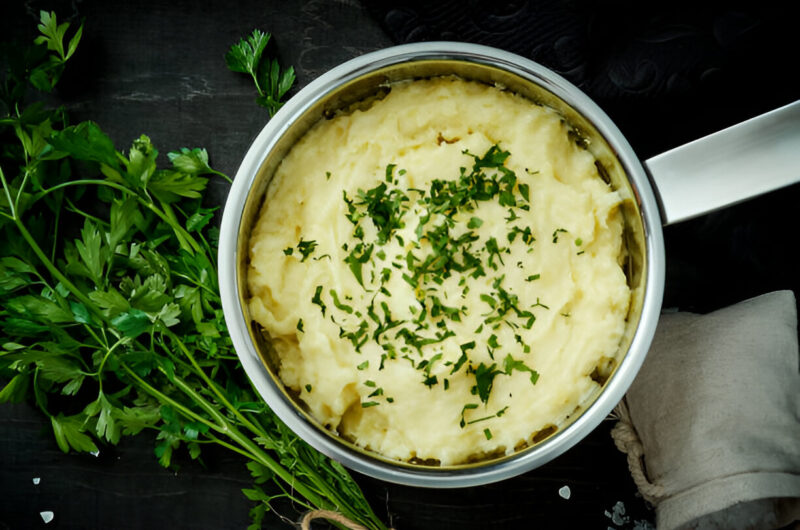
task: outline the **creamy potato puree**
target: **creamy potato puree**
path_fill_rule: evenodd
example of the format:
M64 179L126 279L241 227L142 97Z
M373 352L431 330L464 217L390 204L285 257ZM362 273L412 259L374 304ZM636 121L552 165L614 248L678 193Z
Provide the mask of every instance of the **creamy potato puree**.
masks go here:
M248 278L251 316L268 332L280 360L279 377L298 395L318 421L359 445L395 460L425 460L449 466L491 454L511 453L533 440L536 434L561 425L600 386L590 377L599 365L601 371L616 357L631 296L620 264L623 251L620 196L598 176L593 157L570 139L559 114L499 88L449 77L394 84L388 95L368 108L321 121L297 143L276 171L252 236ZM457 196L474 194L476 189L489 190L458 205L446 204Z

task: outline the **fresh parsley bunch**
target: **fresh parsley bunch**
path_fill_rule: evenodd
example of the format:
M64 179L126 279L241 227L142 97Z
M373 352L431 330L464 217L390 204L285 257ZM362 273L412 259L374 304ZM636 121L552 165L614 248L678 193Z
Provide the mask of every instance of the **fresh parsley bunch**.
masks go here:
M311 449L282 424L258 397L241 369L226 330L218 288L216 261L219 232L211 221L217 208L202 205L202 194L209 178L228 178L210 167L205 149L182 149L168 153L168 167L161 166L158 151L146 135L138 137L127 152L120 152L94 122L68 125L63 110L23 102L29 86L48 91L56 84L65 62L74 54L81 37L81 26L65 44L69 24L58 24L54 14L42 12L36 45L21 55L4 52L0 86L0 402L32 401L49 419L57 444L64 451L92 452L125 436L147 431L156 432L155 453L163 467L173 465L173 452L184 448L192 459L201 459L203 447L214 443L246 457L255 484L243 493L257 504L251 513L257 528L274 499L285 497L302 507L332 509L370 528L384 528L345 469Z

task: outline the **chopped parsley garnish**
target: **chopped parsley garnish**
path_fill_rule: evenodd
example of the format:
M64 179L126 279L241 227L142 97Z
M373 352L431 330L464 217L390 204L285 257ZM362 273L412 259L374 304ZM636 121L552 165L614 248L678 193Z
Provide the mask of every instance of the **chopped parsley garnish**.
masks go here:
M337 292L331 288L330 293L335 307L340 310L344 311L349 314L352 314L354 310L353 310L352 306L345 304L340 302Z
M463 429L467 423L465 419L465 415L466 411L476 409L478 408L478 404L466 404L462 409L461 414L460 425Z
M368 191L358 190L358 201L353 205L365 207L367 216L371 219L378 231L377 238L379 246L385 244L396 229L404 226L402 218L408 208L403 204L410 200L401 190L395 188L387 192L387 184L383 182ZM390 175L390 170L387 166L387 175Z
M430 314L433 319L440 316L445 316L454 321L459 321L461 320L460 316L462 312L465 312L466 308L462 307L461 308L457 307L447 306L441 302L437 296L430 296L430 300L432 304Z
M483 403L487 403L493 386L495 377L503 372L498 369L495 362L488 366L481 362L479 366L473 370L475 377L476 384L471 389L471 393L478 396Z
M424 380L423 379L423 384L429 388L431 388L435 385L438 384L438 379L436 375L431 375L433 376L426 376Z
M468 315L468 307L461 305L470 288L466 279L486 277L488 270L500 271L505 265L503 254L512 254L512 245L525 244L531 252L536 239L530 226L509 225L504 236L483 238L480 233L485 221L476 213L481 203L491 201L508 211L507 223L520 219L517 211L530 211L530 185L519 180L514 172L505 165L511 154L495 144L481 156L464 151L472 160L471 167L462 167L456 179L435 179L424 189L401 189L397 177L406 173L394 163L386 164L384 177L371 189L358 189L353 197L342 191L346 216L352 225L351 238L341 246L345 253L343 260L358 283L372 297L365 311L359 311L334 289L328 289L333 310L330 318L339 328L339 338L349 341L357 353L370 340L382 348L379 370L394 359L405 359L422 374L421 383L431 389L441 381L432 369L444 359L444 348L435 346L456 335L451 326ZM516 330L532 328L535 317L516 294L503 287L505 273L491 281L491 289L476 294L488 307L474 335L480 335L491 359L503 348L512 347L515 351L530 352L530 347ZM459 359L443 362L451 375L461 372L475 380L469 391L487 405L497 376L509 376L515 371L528 372L534 384L539 373L506 352L501 364L470 361L470 353L480 344L476 339L460 345ZM394 316L390 311L391 274L396 269L412 291L416 302ZM284 249L285 255L302 255L301 262L306 260L318 246L316 242L301 239L297 246ZM505 408L492 415L466 421L465 413L476 408L479 404L466 404L461 413L460 426L503 415ZM498 328L506 325L514 331L515 344L501 345ZM323 286L317 286L312 302L326 315L326 306L322 299ZM383 396L384 390L368 379L364 385L375 390L367 397ZM414 230L399 232L406 227L406 215L414 217ZM398 254L388 256L392 249L386 245L395 241L402 248ZM459 288L454 291L446 281L454 276ZM365 401L360 404L364 408L379 405L378 401ZM355 368L366 371L370 361L364 360ZM554 243L565 229L557 229L553 233ZM450 379L442 378L444 391L450 388ZM528 282L539 279L539 273L525 277ZM531 307L547 307L538 300ZM523 261L517 261L517 269L524 269ZM483 433L491 440L491 431L487 429ZM500 246L504 237L510 247ZM297 328L302 331L302 319Z
M302 318L299 318L296 327L297 331L304 332L303 323L303 322Z
M523 242L527 245L531 244L535 241L535 237L532 234L531 228L527 227L524 229L514 226L508 234L507 237L509 243L513 243L517 236L520 235Z
M522 195L526 202L530 202L529 195L529 187L528 185L523 183L519 183L518 186L519 191L521 195Z
M433 385L438 384L438 379L436 375L431 375L431 371L434 364L442 358L443 354L442 353L438 353L429 360L423 360L417 365L417 369L424 370L425 378L422 383L431 388Z
M537 307L541 307L549 310L549 308L548 306L541 303L538 297L537 296L536 303L531 305L531 308Z
M476 345L475 341L471 341L460 346L461 351L461 355L458 360L454 363L452 368L450 372L451 375L456 373L468 360L467 351L474 349Z
M374 245L370 244L366 246L362 243L358 243L350 253L344 260L348 265L359 284L363 286L362 271L363 265L369 261Z
M298 251L301 253L302 257L301 262L303 262L312 254L314 250L317 246L317 242L313 240L311 241L303 241L302 236L297 246Z
M558 228L553 232L552 236L552 240L553 244L558 242L559 233L567 233L567 230L563 228Z
M483 223L482 219L474 216L473 217L472 216L467 224L467 227L471 229L479 228Z
M340 336L349 340L354 347L356 352L360 352L360 348L366 343L369 338L368 331L369 327L366 321L361 321L357 329L345 333L344 328L340 328Z
M303 262L312 254L317 245L317 241L305 241L301 238L299 242L296 247L298 251L302 257L300 261ZM284 255L288 256L292 256L294 252L294 247L288 247L283 250Z
M479 405L475 404L468 404L463 407L461 412L460 427L463 428L467 425L478 423L489 420L496 417L501 417L505 413L509 406L506 406L496 412L496 413L467 421L465 417L465 413L469 410L477 409Z
M485 247L489 254L488 265L495 270L499 269L497 265L494 261L494 257L496 256L500 263L500 264L505 265L500 254L507 250L499 247L496 238L492 237L486 242L486 247Z
M323 287L321 285L317 285L315 291L315 293L311 301L314 304L320 306L321 311L324 318L326 310L326 306L321 299L321 295Z
M530 380L532 384L536 384L539 376L538 372L530 368L523 361L512 359L514 358L509 353L504 360L504 371L507 375L511 375L513 371L522 371L530 373Z

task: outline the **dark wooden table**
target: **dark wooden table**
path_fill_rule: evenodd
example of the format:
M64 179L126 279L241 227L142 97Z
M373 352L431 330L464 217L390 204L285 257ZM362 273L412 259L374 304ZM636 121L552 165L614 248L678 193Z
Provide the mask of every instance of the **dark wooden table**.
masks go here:
M795 29L777 4L761 2L742 8L674 3L651 6L641 2L529 1L512 2L475 0L439 3L397 1L360 3L356 0L231 1L214 3L183 0L112 2L85 0L81 2L4 2L0 8L0 38L30 37L40 9L55 9L61 18L85 21L84 39L55 97L67 107L74 121L92 119L108 132L120 149L145 132L162 152L185 146L208 148L214 167L230 175L269 115L255 105L249 78L227 71L223 58L228 46L256 27L273 33L272 53L296 68L299 88L341 61L397 43L437 39L477 41L526 55L558 71L585 90L611 115L642 159L799 98L793 55ZM28 405L0 405L0 528L191 528L196 529L245 528L251 504L239 491L251 483L241 459L220 450L206 458L204 467L183 458L179 471L164 470L157 464L147 435L122 441L118 447L102 449L98 457L60 453L43 418ZM546 466L502 483L460 490L430 490L398 486L357 476L374 508L385 521L400 529L569 528L633 528L655 515L637 494L622 454L615 449L609 435L612 423L608 420L574 448ZM799 186L794 187L667 229L668 275L665 305L703 312L778 288L797 289L800 276L793 258L797 244ZM290 528L299 512L292 506L285 506L265 526ZM617 525L609 516L618 502L625 504L627 520ZM223 202L227 187L219 183L210 189L211 200ZM45 526L41 511L53 511L54 520ZM568 501L557 493L566 484L572 492Z

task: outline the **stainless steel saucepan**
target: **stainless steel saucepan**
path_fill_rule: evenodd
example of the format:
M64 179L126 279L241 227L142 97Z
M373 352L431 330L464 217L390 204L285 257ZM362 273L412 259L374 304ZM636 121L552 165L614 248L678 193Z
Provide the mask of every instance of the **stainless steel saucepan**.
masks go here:
M221 230L219 258L220 286L226 321L241 363L264 400L296 434L323 453L360 472L392 482L431 487L461 487L503 480L544 464L573 446L599 424L622 398L644 361L660 314L664 286L665 260L662 226L690 218L800 180L800 101L645 161L641 162L617 127L593 101L566 80L542 66L517 55L487 47L462 43L436 42L398 46L367 54L338 66L303 88L272 118L252 144L239 169L225 206ZM628 260L625 270L632 293L631 308L614 369L590 404L549 437L512 455L457 466L437 467L392 461L358 447L322 427L284 387L278 377L274 355L267 340L248 314L246 277L249 235L273 172L293 144L317 121L375 96L395 81L454 74L467 79L498 85L560 112L574 131L577 140L595 155L601 175L622 195Z

